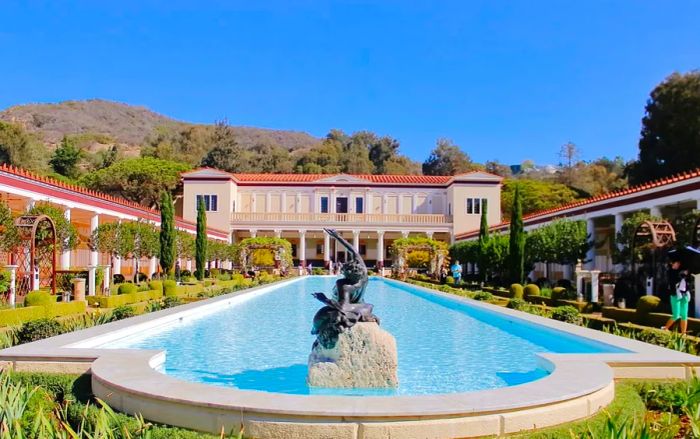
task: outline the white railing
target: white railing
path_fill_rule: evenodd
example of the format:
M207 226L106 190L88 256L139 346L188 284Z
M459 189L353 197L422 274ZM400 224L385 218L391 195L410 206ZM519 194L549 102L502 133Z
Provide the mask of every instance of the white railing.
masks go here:
M281 212L263 213L235 212L231 214L233 223L364 223L387 224L424 224L428 225L441 224L450 224L452 220L451 216L436 214L367 214L345 213L291 213Z

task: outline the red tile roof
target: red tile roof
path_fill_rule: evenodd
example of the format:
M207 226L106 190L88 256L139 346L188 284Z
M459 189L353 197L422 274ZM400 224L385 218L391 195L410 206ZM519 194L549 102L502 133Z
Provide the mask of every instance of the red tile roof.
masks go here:
M694 170L688 171L627 188L610 192L553 208L539 211L523 216L524 221L535 218L560 212L567 210L592 204L598 202L617 198L628 195L637 193L675 183L685 181L694 178L700 177L700 168ZM490 231L500 229L508 225L510 221L506 221L489 227ZM472 237L479 229L459 234L458 238Z
M346 175L352 178L366 180L373 183L415 184L445 184L453 177L449 176L434 176L412 175L384 175L362 174L241 174L232 174L235 179L242 182L313 182L342 175Z
M4 172L12 175L55 187L55 188L65 190L99 200L117 204L117 205L136 210L141 212L145 219L159 219L160 215L160 211L127 200L75 185L70 184L48 177L42 176L27 170L4 163L0 165L0 172ZM178 217L176 219L177 225L186 227L192 229L196 224ZM227 232L209 228L209 232L218 235L227 236Z

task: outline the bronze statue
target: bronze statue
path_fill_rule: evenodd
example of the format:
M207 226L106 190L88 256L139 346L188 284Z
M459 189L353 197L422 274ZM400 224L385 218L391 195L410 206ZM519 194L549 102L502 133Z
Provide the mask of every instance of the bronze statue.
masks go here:
M348 251L350 255L349 260L342 266L341 270L343 277L337 280L333 293L333 298L329 298L323 293L319 292L313 293L314 297L325 304L314 316L312 334L317 336L314 347L319 344L328 350L334 347L340 333L352 327L356 322L375 322L379 325L379 318L372 313L373 305L364 303L363 298L368 281L367 269L363 260L354 248L334 230L330 229L323 230L343 245Z

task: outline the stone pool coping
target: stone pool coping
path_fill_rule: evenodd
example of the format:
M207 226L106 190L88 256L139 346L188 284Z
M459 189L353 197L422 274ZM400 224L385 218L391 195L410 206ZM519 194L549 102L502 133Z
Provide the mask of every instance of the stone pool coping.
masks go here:
M467 393L407 396L343 396L297 395L241 390L185 381L157 372L165 360L163 351L124 349L99 349L95 347L110 341L182 318L205 314L210 310L233 305L302 279L294 279L232 293L7 349L0 351L0 364L18 369L63 372L91 372L93 392L119 410L141 414L148 419L214 433L244 425L246 433L258 437L401 437L416 434L437 437L459 437L506 433L558 424L590 416L609 403L614 395L614 378L687 378L700 369L700 358L687 354L577 326L389 279L383 281L410 287L474 307L496 312L508 318L529 322L622 348L630 353L574 354L539 354L540 365L551 372L547 377L520 385Z

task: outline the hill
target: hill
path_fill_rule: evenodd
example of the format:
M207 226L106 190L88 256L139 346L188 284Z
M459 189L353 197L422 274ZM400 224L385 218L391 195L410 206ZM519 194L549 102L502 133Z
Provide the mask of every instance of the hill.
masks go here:
M13 106L0 112L0 120L17 123L23 126L27 131L39 134L49 148L53 148L66 134L79 134L100 135L104 138L96 143L105 144L104 136L120 146L121 150L129 155L137 155L144 140L156 127L171 125L179 126L196 125L171 118L157 113L145 107L131 105L98 99L80 101L69 101L47 104L30 104ZM306 133L297 131L267 129L241 126L234 126L238 143L249 148L258 143L267 143L281 146L289 150L296 150L317 143L318 139Z

